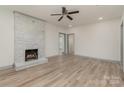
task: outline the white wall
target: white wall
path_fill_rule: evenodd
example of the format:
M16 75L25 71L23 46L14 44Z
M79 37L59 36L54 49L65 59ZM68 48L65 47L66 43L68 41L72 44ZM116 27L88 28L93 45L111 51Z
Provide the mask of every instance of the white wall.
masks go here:
M58 50L59 46L59 39L58 35L59 37L59 32L66 33L66 29L59 27L56 26L51 24L47 23L45 28L46 30L45 34L46 34L45 38L46 36L45 40L46 38L45 42L46 40L46 48L45 46L46 55L47 57L54 56L59 54L59 48Z
M14 22L13 12L11 10L3 8L4 7L0 7L0 67L8 66L13 64L14 62L14 26L13 22Z
M120 20L118 19L114 19L116 20L112 20L98 23L86 25L73 28L72 27L69 31L69 33L75 33L75 54L79 55L92 57L104 59L117 60L119 61L120 59Z

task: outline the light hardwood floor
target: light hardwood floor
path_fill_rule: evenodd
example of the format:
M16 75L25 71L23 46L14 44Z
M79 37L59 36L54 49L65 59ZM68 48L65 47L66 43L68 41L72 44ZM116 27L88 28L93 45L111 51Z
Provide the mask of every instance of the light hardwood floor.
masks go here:
M24 86L28 87L31 86L35 87L46 86L55 86L59 87L68 86L74 87L77 86L81 87L88 86L92 87L109 86L124 86L123 73L120 68L120 65L116 63L113 63L106 61L90 58L83 57L77 56L58 56L50 58L49 57L49 62L44 64L33 67L20 71L17 72L13 69L9 69L2 71L0 71L0 86L20 86L20 87Z

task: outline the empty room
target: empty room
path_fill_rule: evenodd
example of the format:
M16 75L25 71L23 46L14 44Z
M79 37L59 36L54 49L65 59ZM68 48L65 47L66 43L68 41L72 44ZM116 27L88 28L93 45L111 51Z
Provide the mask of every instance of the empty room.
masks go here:
M124 6L122 5L20 5L5 5L0 7L0 43L0 87L123 87L124 85L124 48L124 27Z

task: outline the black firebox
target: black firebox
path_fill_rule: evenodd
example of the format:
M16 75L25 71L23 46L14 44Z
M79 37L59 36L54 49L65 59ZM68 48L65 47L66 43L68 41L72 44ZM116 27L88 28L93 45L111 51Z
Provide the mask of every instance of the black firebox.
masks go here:
M36 60L38 59L38 49L29 49L25 50L25 61Z

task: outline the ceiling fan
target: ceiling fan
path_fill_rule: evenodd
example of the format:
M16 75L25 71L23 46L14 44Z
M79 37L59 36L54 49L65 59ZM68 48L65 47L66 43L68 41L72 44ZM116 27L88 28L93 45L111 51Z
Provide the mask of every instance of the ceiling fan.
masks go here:
M73 20L73 18L69 15L79 13L79 11L73 11L67 12L69 11L65 8L67 7L62 7L62 13L60 14L51 14L51 16L62 16L57 20L60 21L62 20L65 15L68 19Z

